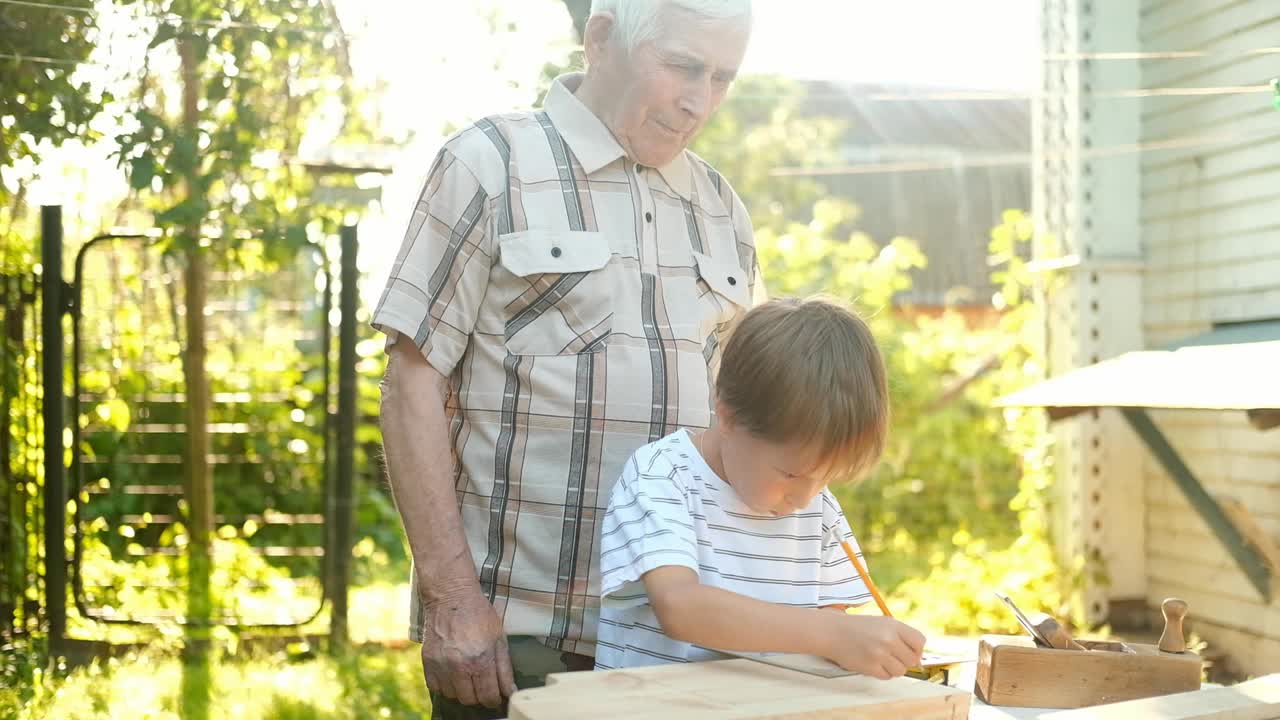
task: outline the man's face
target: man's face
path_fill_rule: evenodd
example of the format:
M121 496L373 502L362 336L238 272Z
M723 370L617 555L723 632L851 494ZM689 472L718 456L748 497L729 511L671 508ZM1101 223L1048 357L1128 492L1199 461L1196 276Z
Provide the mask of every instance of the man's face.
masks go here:
M603 90L602 119L630 158L650 167L663 167L685 149L725 97L745 53L748 37L746 23L741 20L707 20L678 8L667 7L661 11L656 36L628 52L618 40L611 38L597 47L591 70L599 72Z

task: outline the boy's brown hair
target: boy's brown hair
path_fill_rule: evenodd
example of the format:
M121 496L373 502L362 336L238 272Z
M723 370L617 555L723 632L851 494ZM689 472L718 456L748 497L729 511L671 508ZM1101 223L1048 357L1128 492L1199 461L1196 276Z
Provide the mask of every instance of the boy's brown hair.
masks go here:
M843 306L825 298L772 300L751 310L736 326L725 346L716 385L717 396L733 416L733 423L766 441L782 444L797 444L815 450L832 479L859 479L877 462L883 450L888 429L889 403L884 362L870 330L863 320Z

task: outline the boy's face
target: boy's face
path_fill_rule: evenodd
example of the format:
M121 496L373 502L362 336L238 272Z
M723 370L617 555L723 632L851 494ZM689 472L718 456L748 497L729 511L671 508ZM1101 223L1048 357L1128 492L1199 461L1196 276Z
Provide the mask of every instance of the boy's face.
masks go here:
M720 457L726 479L748 507L759 514L778 516L793 513L807 506L829 483L829 470L815 451L797 444L779 444L762 439L733 423L731 416L722 408L718 408L721 449Z

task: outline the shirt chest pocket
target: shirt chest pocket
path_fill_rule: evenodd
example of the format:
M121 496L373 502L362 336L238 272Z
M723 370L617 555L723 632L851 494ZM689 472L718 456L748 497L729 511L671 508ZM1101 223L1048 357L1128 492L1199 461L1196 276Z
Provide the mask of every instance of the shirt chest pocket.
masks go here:
M602 350L612 329L613 307L609 289L609 276L614 270L610 247L600 232L533 229L499 236L499 260L491 280L503 306L502 314L504 341L509 352L519 355L568 355Z
M695 281L696 303L698 324L695 330L696 334L692 339L701 342L707 341L714 332L732 322L750 307L750 294L747 275L738 264L736 256L731 260L694 252L696 274Z

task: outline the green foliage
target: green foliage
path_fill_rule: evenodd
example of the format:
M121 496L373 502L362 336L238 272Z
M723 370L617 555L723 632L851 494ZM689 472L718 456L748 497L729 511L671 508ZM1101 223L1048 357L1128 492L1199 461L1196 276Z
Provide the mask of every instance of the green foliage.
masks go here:
M814 113L805 106L805 89L793 81L771 76L753 75L738 79L722 107L703 128L691 148L727 178L746 204L757 231L770 230L781 234L790 223L808 221L813 204L825 195L822 186L811 178L800 176L776 177L772 174L781 167L810 167L831 163L847 125L843 119ZM857 211L851 205L842 211L846 221L856 219Z
M907 313L893 307L894 295L911 287L911 273L928 262L913 241L900 237L881 243L857 231L860 212L850 199L833 197L809 177L772 175L774 168L814 166L840 156L841 121L805 112L803 88L775 78L744 78L701 135L695 149L730 180L753 216L759 257L771 296L805 296L821 292L848 301L865 317L879 341L888 368L893 416L889 443L882 464L859 484L835 488L879 583L903 617L933 629L960 632L1016 629L1010 614L988 590L1000 588L1029 607L1067 614L1069 594L1080 578L1079 565L1061 569L1049 541L1044 504L1051 478L1043 413L994 410L992 401L1042 373L1037 309L1030 300L1036 281L1024 265L1030 243L1052 241L1036 237L1022 212L1009 211L992 234L989 252L998 293L986 315L948 310L937 316Z
M267 267L290 263L295 252L319 232L334 232L349 208L320 207L308 201L318 182L296 163L308 128L337 114L341 129L339 141L368 140L371 132L356 116L346 114L354 101L345 40L329 0L243 0L231 4L201 0L147 0L147 7L162 17L149 44L147 65L131 103L132 126L118 137L120 163L159 226L178 229L204 225L221 238L221 247L233 247L248 235L267 239ZM152 63L189 53L188 76L151 71Z
M967 453L972 459L997 458L1004 467L1001 475L973 472L969 475L976 483L1002 483L1001 495L1012 498L998 510L999 526L991 526L991 504L962 505L963 514L974 516L952 537L953 549L937 540L926 548L928 571L905 581L899 588L902 610L927 625L955 632L1017 631L1002 603L989 590L1002 589L1022 607L1048 611L1081 627L1085 620L1072 599L1084 582L1084 558L1073 558L1064 566L1052 549L1047 521L1051 514L1048 505L1053 477L1050 434L1044 413L1036 409L1008 408L1000 415L991 407L995 398L1024 386L1028 379L1043 376L1045 366L1039 332L1044 320L1032 299L1035 289L1056 282L1053 277L1032 275L1025 261L1029 244L1054 242L1052 238L1036 235L1029 219L1019 211L1008 211L990 236L989 253L995 268L993 278L999 287L995 303L1004 310L996 326L983 333L989 354L986 372L967 385L952 408L983 408L982 416L954 426L947 439L968 437L992 443L991 447L969 446ZM979 517L987 523L973 530Z
M353 186L351 176L316 176L299 164L301 149L315 127L337 127L329 144L372 140L372 130L346 109L354 106L344 39L329 0L246 0L239 2L142 2L142 13L156 20L136 27L153 35L135 87L121 86L119 158L135 194L129 204L139 225L153 222L168 234L149 250L116 240L87 253L78 316L83 349L79 367L68 362L67 379L79 378L81 444L74 450L85 484L76 498L84 535L83 577L88 604L127 616L159 610L181 611L186 565L180 551L188 543L185 502L127 491L128 487L182 484L184 324L183 254L199 246L210 267L206 365L212 394L241 400L213 403L211 452L223 461L215 465L215 613L253 622L286 620L309 615L319 599L320 558L257 556L262 547L321 546L326 528L314 522L273 523L272 516L312 516L325 511L325 438L331 437L336 341L325 347L320 336L337 334L321 303L319 267L314 258L321 244L337 260L332 234L354 208L310 201L317 186ZM367 456L358 460L356 578L404 577L405 556L397 517L383 488L368 418L376 416L379 353L365 343L362 347L360 448ZM5 506L34 553L40 546L38 514L39 452L37 346L32 333L7 350L28 360L5 368L3 398L28 397L36 408L4 404L16 443L8 462L32 482L18 485L30 502ZM19 208L4 204L4 272L29 278L35 264L30 233L19 236ZM63 22L62 50L88 55L90 14L43 14ZM4 682L41 665L42 640L3 639L27 665L3 664ZM47 83L16 100L56 108L57 92L93 99L78 86ZM79 637L116 637L118 628L78 619L72 610L72 634ZM34 133L34 139L90 138L80 114L70 114L62 133ZM189 76L169 72L186 49L192 50ZM5 556L5 573L19 573L28 565ZM6 584L36 592L34 576ZM187 97L194 99L195 114L182 112ZM30 81L4 73L4 82ZM328 352L329 388L323 372Z
M111 97L95 88L75 73L78 64L86 61L93 48L96 31L94 13L76 11L93 7L91 0L68 0L59 4L69 9L64 10L9 4L0 7L0 166L8 169L21 158L37 159L40 142L58 143L71 138L92 139L89 123ZM0 183L0 201L7 197L7 190Z
M28 248L0 241L0 422L4 422L4 434L0 436L0 688L15 688L13 704L21 704L23 688L29 687L33 674L42 664L44 642L40 631L42 620L38 609L44 587L43 539L38 518L42 518L42 435L39 348L31 334L36 325L29 318L39 307L32 302L38 286L29 271L31 260ZM0 692L0 717L9 717L6 697Z

